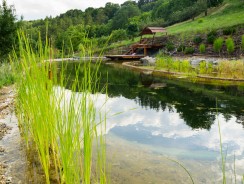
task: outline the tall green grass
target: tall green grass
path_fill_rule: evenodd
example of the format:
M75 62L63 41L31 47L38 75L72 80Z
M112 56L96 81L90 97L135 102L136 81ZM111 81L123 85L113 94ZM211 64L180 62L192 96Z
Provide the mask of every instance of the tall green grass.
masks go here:
M99 80L98 70L100 64L98 63L95 70L91 70L91 62L89 61L75 69L75 78L72 82L64 74L65 66L64 62L59 70L54 63L52 63L53 53L47 38L45 45L39 40L36 51L31 47L29 41L23 32L19 32L18 39L19 37L20 56L14 55L11 61L19 66L15 71L19 76L16 83L17 89L17 114L20 128L28 146L30 142L34 142L45 176L47 184L49 184L50 180L54 180L58 183L72 184L84 183L88 184L92 182L106 181L106 177L104 164L105 160L105 151L104 144L100 144L96 152L103 155L99 157L99 170L102 174L98 178L92 172L92 168L96 166L92 161L94 144L96 139L100 134L97 133L97 126L103 126L106 119L96 118L98 112L95 107L96 95ZM87 54L92 54L87 46L84 46L82 50ZM65 89L65 85L71 86L71 92ZM55 169L55 176L49 174ZM103 143L103 137L100 137L100 142ZM67 80L71 83L67 85ZM79 93L72 92L78 90Z

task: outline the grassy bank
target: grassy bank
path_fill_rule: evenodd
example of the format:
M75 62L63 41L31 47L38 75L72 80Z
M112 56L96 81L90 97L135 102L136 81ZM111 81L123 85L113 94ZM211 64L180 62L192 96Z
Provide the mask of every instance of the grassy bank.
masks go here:
M197 18L193 21L191 20L177 24L174 25L167 28L167 31L171 34L179 34L184 32L192 34L194 32L204 32L206 31L219 29L239 25L243 25L244 23L244 4L242 1L236 0L227 0L219 7L217 7L209 10L209 15L205 17L206 16L202 15Z
M173 59L172 57L168 56L158 55L156 60L156 64L155 69L160 70L165 70L171 72L179 72L187 76L193 76L200 75L204 76L215 77L233 79L237 79L244 80L244 61L239 60L231 61L221 61L216 65L210 62L204 61L200 62L198 66L193 67L190 62L189 60L181 60Z

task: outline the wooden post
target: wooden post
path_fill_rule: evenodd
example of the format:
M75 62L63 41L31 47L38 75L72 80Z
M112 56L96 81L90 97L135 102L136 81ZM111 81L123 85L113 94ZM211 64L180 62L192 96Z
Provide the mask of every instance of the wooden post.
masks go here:
M144 56L147 56L147 49L144 45Z

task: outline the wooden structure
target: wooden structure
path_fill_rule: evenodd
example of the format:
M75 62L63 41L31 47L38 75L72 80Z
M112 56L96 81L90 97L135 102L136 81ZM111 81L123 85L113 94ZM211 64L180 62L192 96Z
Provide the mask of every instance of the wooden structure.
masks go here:
M148 55L148 49L151 48L157 48L157 49L162 47L162 45L157 43L154 43L155 34L158 33L166 33L167 36L167 32L165 28L159 27L145 27L141 32L139 35L141 36L140 42L135 44L131 46L130 50L125 53L122 55L110 55L104 56L113 60L126 59L139 59L144 57ZM144 54L142 55L136 55L136 51L139 49L143 49ZM143 38L143 35L153 35L153 38Z
M140 42L137 44L132 45L131 48L126 54L130 54L135 53L137 49L142 48L143 48L144 52L144 56L147 56L147 50L150 48L160 48L161 46L161 44L154 43L155 35L157 33L166 33L167 36L167 32L165 28L159 27L145 27L141 32L139 35L141 36ZM143 35L153 35L153 38L151 39L143 38Z
M108 55L104 57L111 59L112 60L135 60L136 58L136 60L140 59L144 57L144 55Z
M156 32L157 33L166 33L167 36L167 32L165 28L159 27L147 27L143 29L140 34L141 35L141 39L142 41L142 36L148 34L152 34L153 36L152 44L153 44Z

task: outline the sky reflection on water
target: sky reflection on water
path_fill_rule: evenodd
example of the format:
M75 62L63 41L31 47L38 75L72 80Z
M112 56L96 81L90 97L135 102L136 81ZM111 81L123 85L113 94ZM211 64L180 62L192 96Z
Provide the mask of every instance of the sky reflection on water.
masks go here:
M163 164L167 157L173 158L181 162L195 175L197 183L219 183L221 180L221 164L220 141L218 121L220 125L224 155L226 154L226 163L228 177L233 179L234 165L234 155L237 177L239 182L244 172L244 133L243 129L244 125L244 88L240 86L213 86L201 84L197 84L161 78L155 78L151 76L145 76L140 74L114 67L102 65L100 70L101 74L102 85L108 81L108 100L105 94L98 94L93 96L96 102L97 109L102 109L107 115L107 130L108 157L115 154L119 163L128 163L122 169L117 171L121 178L117 182L127 178L133 178L130 173L139 170L146 164L149 167L155 167L154 162L161 163L162 167L156 169L165 172L172 167ZM176 183L174 175L170 174L160 179L173 177L168 183ZM156 176L156 171L148 175L148 181L152 181ZM152 88L151 85L160 84L164 88L156 89ZM128 162L137 166L131 166L135 171L129 171ZM184 180L185 172L181 177L180 181ZM179 168L174 167L174 172L178 172ZM142 159L135 163L136 157ZM120 172L127 172L126 177ZM161 158L156 161L152 159L159 157ZM139 161L145 164L140 166ZM116 173L116 168L113 168L113 172ZM218 102L216 105L216 98L218 98ZM103 107L105 100L107 104ZM145 183L147 180L140 180ZM161 157L165 157L163 162ZM138 179L136 183L140 183Z

